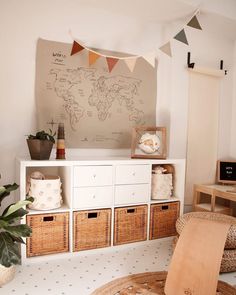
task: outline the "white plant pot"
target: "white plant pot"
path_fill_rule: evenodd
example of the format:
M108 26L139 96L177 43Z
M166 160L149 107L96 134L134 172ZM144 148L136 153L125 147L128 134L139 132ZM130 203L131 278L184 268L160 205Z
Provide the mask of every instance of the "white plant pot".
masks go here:
M7 268L0 264L0 287L4 285L9 282L14 278L16 269L14 264L13 266L12 264L12 266Z

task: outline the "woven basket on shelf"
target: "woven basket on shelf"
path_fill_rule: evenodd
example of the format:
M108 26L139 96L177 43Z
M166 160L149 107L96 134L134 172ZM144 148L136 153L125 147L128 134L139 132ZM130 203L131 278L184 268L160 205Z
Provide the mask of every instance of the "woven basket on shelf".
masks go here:
M32 229L32 236L29 238L27 238L27 257L56 253L67 252L69 251L69 213L54 213L52 214L44 214L26 215L27 223Z
M127 207L119 208L115 208L115 214L114 235L114 245L124 244L132 242L143 241L147 239L147 205L143 205L139 206Z
M74 224L73 228L74 238L74 251L79 251L83 250L101 248L110 246L111 242L111 209L104 209L100 210L79 211L73 213L73 220Z
M176 235L176 231L175 227L176 221L179 215L179 202L170 202L166 203L160 204L155 204L151 205L150 226L150 230L149 237L150 239L154 239L166 237Z
M222 222L230 223L232 225L231 226L228 233L225 245L225 249L236 249L236 218L234 217L212 212L191 212L185 214L179 218L178 219L176 223L176 229L179 235L180 235L185 225L190 218L195 217L193 218L198 218L212 220Z

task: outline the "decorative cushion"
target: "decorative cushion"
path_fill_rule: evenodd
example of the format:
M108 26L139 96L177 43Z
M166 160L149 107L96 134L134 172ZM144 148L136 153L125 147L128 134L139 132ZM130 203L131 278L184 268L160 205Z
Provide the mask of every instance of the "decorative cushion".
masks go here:
M191 217L198 218L207 219L222 222L230 223L232 225L231 226L228 233L225 245L225 249L236 249L236 218L234 217L222 214L210 212L191 212L185 214L178 218L178 219L176 223L176 229L178 234L180 235L184 227L187 222Z

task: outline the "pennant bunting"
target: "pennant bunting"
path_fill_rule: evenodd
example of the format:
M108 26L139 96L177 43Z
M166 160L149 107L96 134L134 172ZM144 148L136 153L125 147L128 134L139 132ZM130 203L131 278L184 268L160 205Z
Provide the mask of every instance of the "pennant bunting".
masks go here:
M89 51L89 66L90 66L96 62L96 61L100 56L100 55L92 51Z
M125 62L130 71L133 72L135 66L137 61L137 58L132 58L128 59L125 59Z
M72 46L71 55L71 56L79 52L84 49L84 47L75 41L74 41Z
M197 29L202 30L202 29L196 16L195 14L192 19L188 22L187 26L193 27L193 28Z
M119 60L124 60L125 63L130 71L131 72L133 72L136 65L137 60L139 57L143 57L152 67L155 67L155 59L156 57L155 52L151 52L144 55L130 56L125 57L107 56L103 54L99 53L99 54L94 51L92 51L88 48L80 44L74 40L71 51L71 55L73 55L85 49L89 51L88 56L89 62L89 66L93 65L100 57L105 57L108 67L109 72L111 72L116 64ZM186 34L184 28L181 31L176 34L173 38L187 45L189 45ZM202 30L202 28L197 18L196 13L187 24L187 26L197 29ZM172 57L172 50L170 41L158 48L164 53L170 57Z
M153 67L155 67L155 53L153 52L151 52L149 53L142 57Z
M106 57L108 67L109 71L110 73L114 67L119 60L118 58L108 57Z
M167 42L167 43L160 47L159 49L166 54L171 57L172 57L172 53L171 49L170 42Z
M184 29L183 29L173 38L175 39L187 45L188 45L188 43Z

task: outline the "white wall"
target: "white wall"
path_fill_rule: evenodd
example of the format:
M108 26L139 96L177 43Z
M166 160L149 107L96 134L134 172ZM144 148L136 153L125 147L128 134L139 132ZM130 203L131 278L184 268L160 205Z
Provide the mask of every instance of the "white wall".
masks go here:
M109 6L102 8L90 6L86 6L86 1L78 0L49 0L34 1L30 0L1 0L0 5L0 42L1 46L0 53L0 76L1 90L0 107L1 111L0 122L1 129L0 150L0 172L2 176L1 183L13 182L15 174L14 163L16 155L28 153L25 139L25 135L36 130L34 87L36 42L39 37L52 40L71 43L72 39L69 33L70 29L73 35L83 41L87 46L127 52L138 54L142 54L159 47L167 37L166 31L154 21L150 21L140 18L135 18L135 13L131 16L116 13L114 9L110 11ZM229 70L229 75L223 78L222 87L220 122L220 137L219 156L228 156L230 149L230 144L232 96L233 42L225 38L222 31L222 37L207 32L208 19L207 14L203 14L198 17L204 25L204 32L188 28L187 34L191 44L190 48L177 41L172 41L173 51L173 59L160 52L156 52L159 60L158 77L157 124L167 126L169 130L169 156L174 157L186 157L186 139L188 96L188 75L185 68L187 55L187 51L191 50L193 60L200 64L217 67L220 59L224 59L225 65ZM178 26L172 25L168 29L169 36L173 36L184 23L179 22Z
M230 152L230 156L235 159L236 159L236 42L235 40L234 47L234 55L233 59L234 67L233 79L234 83L233 86L233 94L232 111L232 116L231 133L231 143L230 148L231 146Z

